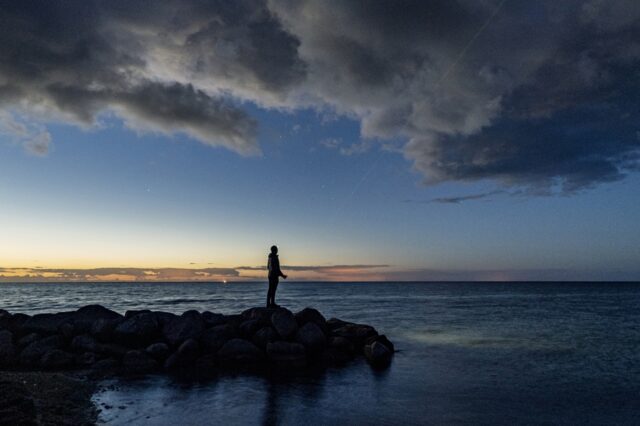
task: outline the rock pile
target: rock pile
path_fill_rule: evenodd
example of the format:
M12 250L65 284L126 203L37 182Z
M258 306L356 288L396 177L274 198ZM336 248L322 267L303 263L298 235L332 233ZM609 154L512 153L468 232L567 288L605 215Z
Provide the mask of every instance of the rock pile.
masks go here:
M347 322L333 318L328 320L317 310L308 307L295 314L284 308L252 308L236 315L225 315L209 312L186 311L181 315L147 310L127 311L124 316L99 305L90 305L71 312L29 315L0 310L0 369L87 369L107 375L123 373L142 374L157 371L174 371L189 370L200 372L235 366L267 366L300 368L315 365L341 365L362 353L374 367L384 367L390 363L394 350L393 344L371 326Z

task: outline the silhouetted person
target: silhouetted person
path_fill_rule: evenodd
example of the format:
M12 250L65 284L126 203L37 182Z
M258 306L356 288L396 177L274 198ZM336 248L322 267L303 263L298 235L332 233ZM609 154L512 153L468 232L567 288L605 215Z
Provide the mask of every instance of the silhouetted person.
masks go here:
M268 257L268 271L269 287L267 297L267 307L277 307L275 300L275 296L277 288L279 281L279 277L285 278L286 280L287 276L281 272L278 254L278 249L275 245L271 247L271 252Z

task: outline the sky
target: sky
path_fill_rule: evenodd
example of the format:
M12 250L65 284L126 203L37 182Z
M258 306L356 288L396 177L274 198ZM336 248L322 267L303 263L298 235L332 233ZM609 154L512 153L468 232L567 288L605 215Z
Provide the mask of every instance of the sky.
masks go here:
M60 1L0 2L0 282L133 280L182 281L238 281L262 279L270 245L278 244L283 268L293 280L640 280L640 108L640 4L634 0L601 1L441 0L411 1L240 0L235 2L194 0L142 1Z

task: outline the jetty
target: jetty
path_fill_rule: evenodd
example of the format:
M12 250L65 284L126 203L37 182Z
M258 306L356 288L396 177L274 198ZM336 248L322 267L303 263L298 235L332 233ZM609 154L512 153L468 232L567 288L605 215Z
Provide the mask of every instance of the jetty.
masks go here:
M391 341L372 327L335 318L327 319L316 309L306 308L294 313L285 308L271 308L255 307L238 314L228 315L190 310L179 315L166 312L146 310L127 311L124 315L99 305L89 305L74 311L31 315L0 310L0 371L43 371L82 370L98 376L139 375L154 373L188 373L205 376L217 372L245 367L255 369L303 369L313 367L338 367L347 365L357 357L363 357L375 368L385 368L390 364L395 350Z

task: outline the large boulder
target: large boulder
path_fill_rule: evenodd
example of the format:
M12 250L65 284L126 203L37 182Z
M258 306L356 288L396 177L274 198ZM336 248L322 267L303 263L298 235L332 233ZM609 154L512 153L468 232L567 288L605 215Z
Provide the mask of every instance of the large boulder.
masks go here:
M3 309L0 309L0 329L9 329L11 326L12 319L12 315L7 311Z
M108 322L116 322L122 319L124 317L116 312L99 305L89 305L78 309L72 316L75 334L90 332L93 325L96 321L100 320Z
M13 335L10 331L6 330L0 330L0 367L9 365L13 363L16 353L16 348L13 342Z
M267 344L266 349L267 356L270 361L279 366L301 367L306 364L306 352L303 344L283 341L277 341L275 342L271 342Z
M202 347L205 352L215 353L229 340L237 336L237 332L236 328L229 324L222 325L213 327L204 331L200 337L200 342Z
M88 335L78 335L73 338L71 342L71 349L75 352L81 353L86 352L96 352L98 346L98 342L92 337Z
M30 333L20 338L17 343L19 349L21 350L30 344L42 338L42 336L37 333Z
M119 324L125 320L123 318L117 319L110 319L100 318L92 323L89 329L89 333L96 338L102 341L108 341L112 339L114 334L114 331Z
M269 325L273 314L278 308L255 307L246 310L241 313L242 317L246 320L258 320L262 326Z
M184 341L176 351L175 353L168 357L164 364L164 367L169 370L177 368L192 367L200 352L200 345L196 339L191 338Z
M389 348L382 343L378 341L374 341L371 345L366 345L364 348L364 354L366 358L372 366L377 367L385 367L390 363L393 353Z
M114 336L118 342L133 346L141 346L149 344L158 338L160 333L160 329L157 317L152 313L148 312L144 312L134 315L132 315L117 326L114 331Z
M127 351L130 349L125 346L113 343L101 343L96 346L95 352L102 356L113 358L122 358Z
M380 342L382 344L388 348L391 352L395 352L395 348L392 342L384 335L378 335L367 338L365 342L365 346L367 345L371 345L376 341Z
M154 371L160 366L153 358L141 351L137 350L131 350L124 354L122 361L123 366L126 372L132 374L145 374Z
M72 367L75 359L73 355L69 353L59 349L52 349L44 354L40 360L40 364L43 368L48 369L56 370L61 369L66 369Z
M34 365L38 364L41 358L48 352L55 349L61 349L64 344L64 340L62 336L58 335L52 335L54 336L49 336L31 343L22 350L19 356L20 363L26 365Z
M264 358L264 353L256 346L252 343L244 339L234 338L225 343L218 352L218 358L223 362L239 363L248 364L258 362Z
M12 315L3 317L5 323L2 328L6 329L12 332L16 336L21 336L28 333L22 329L23 326L26 321L31 318L29 315L21 313L17 313Z
M279 308L272 314L271 318L271 322L274 328L278 333L282 339L286 340L290 339L295 336L298 329L298 326L294 316L290 311L284 308Z
M344 337L353 343L356 347L356 349L362 348L366 340L371 337L378 335L377 331L372 327L367 325L355 324L347 324L332 331L334 336Z
M260 320L256 319L250 319L243 322L239 325L239 329L242 336L246 338L251 339L256 332L261 328L261 324Z
M277 332L270 326L266 326L257 331L252 338L252 342L262 349L265 349L268 343L278 340L279 336Z
M158 342L148 346L145 350L145 352L152 357L157 360L164 360L169 356L170 352L170 348L166 343L162 342Z
M309 354L316 354L321 352L324 348L326 344L326 338L322 330L315 322L306 322L298 331L296 335L296 341L304 345L306 348Z
M349 324L354 324L349 322L341 320L337 318L330 318L327 322L327 326L329 329L331 331Z
M220 325L222 325L226 322L225 315L217 313L213 313L209 311L204 311L202 314L202 318L204 322L205 327L208 328Z
M72 321L74 312L62 312L60 313L51 313L37 314L27 319L22 325L22 329L23 333L39 333L45 335L56 334L62 324Z
M318 325L313 322L308 322L300 328L296 334L296 342L301 343L306 347L309 354L320 353L327 343L327 339Z
M310 322L315 324L321 329L324 334L328 333L329 329L325 318L317 309L307 307L295 314L295 317L298 324L301 328L305 324Z
M199 312L191 310L184 313L180 316L174 318L167 323L163 328L162 333L165 340L171 345L176 346L188 339L198 338L204 329L204 322Z

